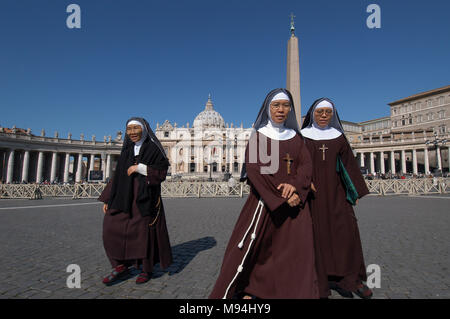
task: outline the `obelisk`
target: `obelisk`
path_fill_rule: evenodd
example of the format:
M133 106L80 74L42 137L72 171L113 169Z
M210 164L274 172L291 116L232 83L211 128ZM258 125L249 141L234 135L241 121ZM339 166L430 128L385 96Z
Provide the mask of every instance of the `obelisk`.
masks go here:
M287 55L287 82L286 87L291 93L293 98L295 111L298 124L301 128L301 106L300 83L300 75L299 56L299 52L298 39L295 35L294 16L295 15L291 14L291 26L290 28L291 36L288 42Z

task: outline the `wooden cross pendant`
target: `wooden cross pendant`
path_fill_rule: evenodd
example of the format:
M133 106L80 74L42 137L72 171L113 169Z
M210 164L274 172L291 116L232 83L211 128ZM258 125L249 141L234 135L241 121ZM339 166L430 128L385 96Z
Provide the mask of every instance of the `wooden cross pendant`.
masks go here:
M325 144L323 144L321 148L318 149L321 150L322 150L323 156L323 160L325 160L325 151L328 150L328 146L327 148Z
M287 174L290 175L291 171L291 163L293 162L293 158L290 157L289 153L287 153L285 158L284 156L283 161L284 159L287 163Z

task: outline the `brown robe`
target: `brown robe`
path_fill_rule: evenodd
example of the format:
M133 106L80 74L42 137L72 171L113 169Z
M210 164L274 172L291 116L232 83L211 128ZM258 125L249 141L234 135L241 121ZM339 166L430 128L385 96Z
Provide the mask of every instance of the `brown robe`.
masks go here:
M338 281L339 286L350 291L354 291L359 283L366 280L366 272L357 221L351 204L347 201L344 187L336 170L336 161L339 154L346 169L356 188L360 198L368 194L369 192L351 148L345 137L342 135L334 139L328 140L314 140L306 138L306 145L310 152L313 163L313 182L317 191L314 195L311 204L311 209L313 224L317 274L319 281L320 295L323 299L330 295L328 281ZM325 152L321 149L325 145Z
M103 226L103 240L105 251L113 267L123 264L129 266L134 264L137 267L143 264L143 271L150 273L153 271L153 266L159 262L163 269L167 268L172 262L172 255L165 217L164 207L161 199L161 205L159 214L155 222L155 217L149 216L142 216L136 204L137 193L138 189L138 181L134 178L133 185L133 197L132 210L130 214L123 212L108 209L104 217ZM160 187L161 182L165 179L166 171L157 170L147 167L147 183L152 187ZM101 202L108 203L112 181L111 179L99 198Z
M309 208L306 199L310 190L312 167L311 159L302 139L298 135L286 141L279 141L279 168L275 174L261 174L260 169L263 165L258 155L258 163L249 163L249 151L247 146L246 157L246 167L251 191L238 219L226 249L220 273L209 298L224 298L226 291L236 274L251 241L251 233L248 234L241 250L238 245L250 225L260 198L264 201L264 205L256 233L256 238L245 260L242 271L230 287L226 298L232 298L243 292L263 299L286 298L318 298L318 289L314 261L314 255L312 225ZM277 188L280 183L288 183L296 187L300 197L305 206L290 207ZM291 166L291 173L287 175L287 163L284 159L288 153L293 160ZM268 137L267 142L268 154L270 154L270 141ZM259 132L256 138L260 138Z

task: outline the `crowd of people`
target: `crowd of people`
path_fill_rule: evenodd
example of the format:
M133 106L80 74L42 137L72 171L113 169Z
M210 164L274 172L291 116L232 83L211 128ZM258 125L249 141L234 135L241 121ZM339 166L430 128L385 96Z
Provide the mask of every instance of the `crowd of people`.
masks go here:
M374 174L369 173L367 174L363 174L364 178L368 180L380 179L384 180L389 179L393 179L402 180L406 179L417 178L421 179L425 178L446 177L450 177L450 173L446 172L444 173L440 171L432 174L429 171L428 174L420 173L416 174L410 173L399 173L393 174L390 172L383 174L375 172Z

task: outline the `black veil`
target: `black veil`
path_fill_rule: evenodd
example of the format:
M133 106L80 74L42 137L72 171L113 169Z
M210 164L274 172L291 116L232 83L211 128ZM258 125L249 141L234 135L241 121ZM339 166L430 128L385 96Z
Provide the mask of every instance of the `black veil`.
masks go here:
M170 164L168 160L161 144L151 129L148 123L144 118L136 117L132 117L126 122L127 126L130 121L134 120L139 122L143 125L146 132L146 136L142 135L143 142L137 158L134 153L134 144L126 133L119 158L117 164L111 187L110 198L108 204L109 209L116 211L122 211L128 213L132 211L133 191L133 179L138 179L138 193L136 203L142 215L154 214L155 201L160 191L154 187L147 186L146 176L139 174L133 174L128 177L127 170L129 167L138 163L142 163L154 169L161 170L167 170Z
M299 133L299 127L297 122L296 117L293 99L291 93L286 89L282 88L278 88L269 92L264 101L259 112L256 120L253 127L255 131L264 126L268 123L269 119L269 115L268 108L273 97L279 93L285 93L288 97L291 104L291 111L289 112L287 120L284 123L285 127L292 129Z
M291 109L285 122L284 123L284 127L292 129L301 136L299 126L297 122L296 117L294 103L291 93L286 89L282 88L278 88L269 92L266 97L261 107L255 122L254 123L252 132L250 138L251 139L256 132L267 124L269 120L269 111L270 103L274 96L280 93L285 93L288 97L291 104ZM244 161L241 172L240 179L241 182L246 181L247 177L246 166Z
M150 127L149 123L143 118L139 117L132 117L126 122L126 126L127 126L129 122L134 120L139 122L143 125L148 137L159 149L165 158L167 159L167 155L165 153L164 149L161 144L159 140L154 133ZM128 136L129 135L125 134L124 142L123 143L122 150L134 145L134 144Z
M313 113L315 108L320 102L325 101L329 102L332 105L333 109L333 116L328 126L334 128L339 131L345 136L344 130L340 119L336 108L334 104L330 99L323 97L319 99L318 99L312 104L307 113L304 120L302 127L302 129L313 126L314 121L314 117Z

